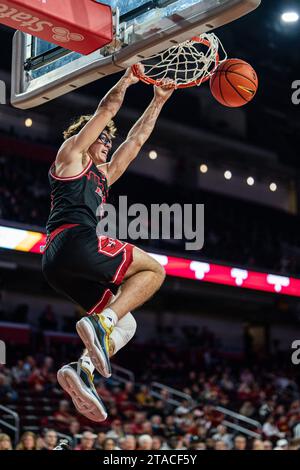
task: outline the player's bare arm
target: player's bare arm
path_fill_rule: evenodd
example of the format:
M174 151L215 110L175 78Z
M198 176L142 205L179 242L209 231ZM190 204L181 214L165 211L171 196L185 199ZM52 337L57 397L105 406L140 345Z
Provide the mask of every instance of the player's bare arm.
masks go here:
M98 138L109 122L118 112L123 102L127 90L130 85L138 82L138 80L129 68L122 77L112 89L101 100L93 116L80 132L66 140L61 147L58 152L55 163L55 171L57 176L62 177L68 177L73 176L81 172L84 168L88 157L87 153L90 147Z
M129 133L126 140L116 151L113 155L110 163L106 165L103 165L103 169L106 168L106 173L109 185L112 185L125 171L129 165L137 156L142 147L151 135L163 106L175 90L168 85L165 87L154 87L154 97L147 109L141 117L132 128Z

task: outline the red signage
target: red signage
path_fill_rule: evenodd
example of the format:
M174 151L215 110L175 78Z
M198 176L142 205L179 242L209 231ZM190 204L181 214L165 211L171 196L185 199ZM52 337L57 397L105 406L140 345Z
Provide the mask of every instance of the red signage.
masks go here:
M113 38L112 19L111 7L91 0L0 0L0 22L10 27L24 32L60 46L82 54L89 54L111 42Z
M284 275L272 273L254 271L244 268L233 266L215 264L208 261L203 261L192 259L175 257L162 254L158 254L148 253L152 256L165 268L167 275L182 278L191 279L200 282L205 282L249 289L287 295L291 296L300 297L300 279ZM46 234L12 227L0 226L0 248L35 253L41 253L42 249L46 243Z

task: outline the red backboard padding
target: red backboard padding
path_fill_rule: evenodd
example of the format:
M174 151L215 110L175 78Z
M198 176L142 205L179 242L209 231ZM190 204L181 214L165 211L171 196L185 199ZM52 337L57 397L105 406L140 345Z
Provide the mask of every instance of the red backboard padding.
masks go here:
M92 0L0 0L0 23L13 28L82 54L88 54L110 43L113 39L111 7Z

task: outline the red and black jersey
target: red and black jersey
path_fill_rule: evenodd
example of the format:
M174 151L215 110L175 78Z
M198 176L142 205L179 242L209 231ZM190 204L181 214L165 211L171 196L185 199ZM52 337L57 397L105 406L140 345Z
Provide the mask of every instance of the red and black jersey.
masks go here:
M55 164L52 165L49 172L49 179L51 190L51 210L46 227L48 234L64 224L77 224L95 227L101 217L101 207L106 201L108 193L108 186L105 174L97 168L95 164L90 160L89 164L79 175L72 177L59 177L55 175Z

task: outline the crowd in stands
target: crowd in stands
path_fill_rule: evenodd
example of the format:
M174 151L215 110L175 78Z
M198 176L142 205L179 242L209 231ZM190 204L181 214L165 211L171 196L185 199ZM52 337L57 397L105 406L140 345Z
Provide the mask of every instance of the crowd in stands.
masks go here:
M46 304L45 307L34 322L30 320L30 308L28 304L24 303L17 304L14 308L8 310L0 304L0 321L12 323L20 323L35 327L36 331L56 331L74 333L74 327L75 323L81 316L81 311L79 307L74 306L74 312L73 316L61 316L51 304ZM1 300L1 293L0 298Z
M135 349L135 357L143 357L143 367L134 368L136 380L123 383L113 377L107 381L96 376L95 385L108 410L108 419L102 423L93 423L78 414L69 399L58 386L56 379L56 371L61 362L61 355L57 350L57 356L46 356L40 353L16 360L14 367L0 366L0 402L20 413L22 427L19 442L14 442L0 426L0 449L35 450L52 450L61 437L67 436L70 447L75 450L112 449L132 450L136 449L153 450L164 449L233 450L277 450L300 449L300 378L292 367L288 367L285 360L282 365L275 357L245 367L243 362L223 357L206 347L194 353L194 362L189 351L179 351L164 347L150 355L146 345L141 345L137 355L136 347L122 356L128 368L134 364L130 358ZM224 412L218 406L227 408L255 421L252 425L239 423L257 434L251 436L223 424ZM158 395L153 394L151 382L156 380L173 387L186 394L174 405L169 401L170 392L165 386ZM33 414L36 419L34 428L28 424ZM28 403L30 407L30 417L22 415L27 413ZM66 354L65 363L70 359Z
M0 218L5 220L40 226L44 226L49 210L49 191L47 183L47 165L24 158L5 157L1 155L0 160Z
M205 244L200 253L201 257L211 260L220 261L263 269L268 269L281 273L291 274L299 272L300 264L300 242L298 226L298 218L273 209L223 196L216 195L202 191L186 191L187 188L171 186L144 176L139 175L139 185L136 184L136 176L129 172L125 178L120 180L111 190L109 202L117 204L119 195L128 195L128 204L139 202L148 206L152 203L205 203ZM48 216L50 204L49 189L47 173L49 168L49 163L11 156L9 157L1 156L0 161L0 219L44 227ZM161 250L168 250L182 252L185 242L181 240L161 240L141 240L140 245L146 248L151 247ZM199 256L199 252L191 253L195 256Z

